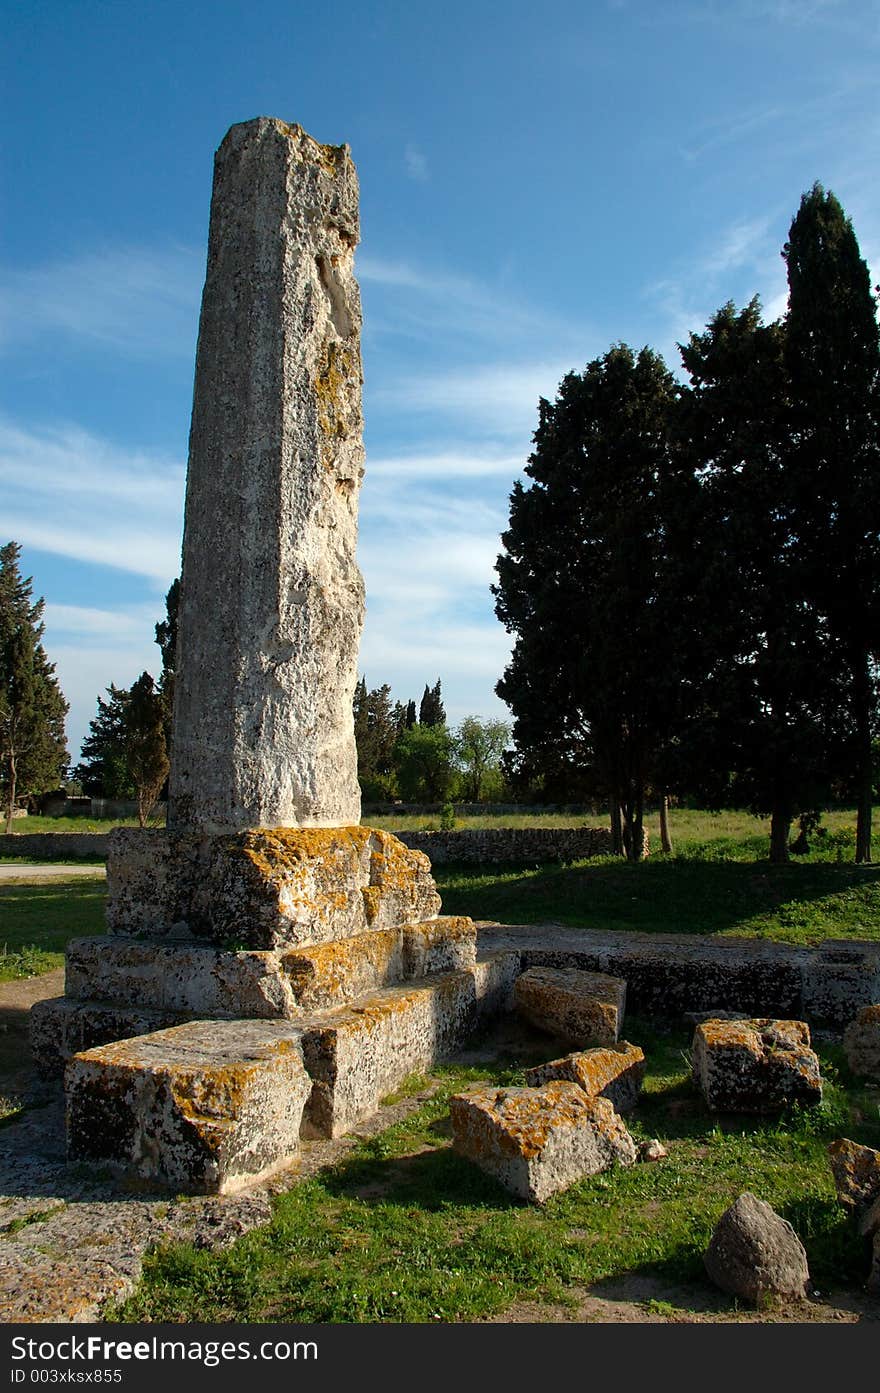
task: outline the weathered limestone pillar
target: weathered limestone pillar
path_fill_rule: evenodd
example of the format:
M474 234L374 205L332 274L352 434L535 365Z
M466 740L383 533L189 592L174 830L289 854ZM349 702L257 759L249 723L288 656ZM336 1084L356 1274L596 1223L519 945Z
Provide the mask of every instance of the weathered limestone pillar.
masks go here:
M325 827L359 823L360 805L352 710L363 608L363 583L355 560L358 491L363 472L359 293L352 266L359 233L357 176L347 146L321 145L296 125L261 117L230 128L215 157L207 272L201 311L189 456L168 824L172 831L219 833L266 827Z

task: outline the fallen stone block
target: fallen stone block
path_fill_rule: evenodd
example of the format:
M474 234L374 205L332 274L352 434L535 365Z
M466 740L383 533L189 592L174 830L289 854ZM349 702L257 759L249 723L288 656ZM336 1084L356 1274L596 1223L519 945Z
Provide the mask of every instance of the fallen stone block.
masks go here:
M575 1047L614 1044L617 1040L625 1008L626 984L624 980L599 973L586 972L573 968L534 967L518 976L515 989L516 1008L521 1015L532 1024L560 1038Z
M302 1045L304 1064L314 1083L303 1121L305 1136L336 1137L345 1133L359 1120L376 1112L383 1097L394 1090L409 1074L427 1068L462 1042L477 1020L479 1012L474 968L389 988L372 994L351 1005L318 1016L303 1023Z
M809 1274L806 1253L792 1226L775 1212L770 1205L745 1192L723 1214L714 1231L703 1260L709 1276L720 1289L739 1298L756 1303L765 1295L801 1299L805 1297Z
M713 1111L763 1113L774 1112L794 1103L813 1105L821 1103L822 1085L818 1058L811 1048L809 1027L803 1022L755 1018L732 1021L709 1020L696 1027L692 1049L692 1076L708 1107Z
M607 1098L588 1098L579 1085L559 1080L538 1088L510 1088L480 1087L450 1098L454 1150L494 1177L516 1197L539 1203L584 1177L604 1171L616 1163L627 1167L636 1161L635 1143Z
M537 1087L554 1080L566 1080L578 1084L589 1097L605 1097L610 1101L617 1112L625 1115L637 1105L646 1066L642 1048L621 1040L615 1045L595 1048L573 1054L530 1069L526 1071L526 1084Z
M861 1211L871 1206L880 1196L880 1151L845 1138L840 1138L829 1144L828 1153L838 1198L842 1206L851 1211Z
M107 921L109 933L132 937L192 936L235 950L273 950L329 942L367 932L421 922L436 915L441 906L426 855L403 846L391 833L362 826L277 828L207 836L194 831L117 829L109 836L107 865L108 893Z
M853 1074L860 1078L880 1082L880 1004L872 1004L863 1008L845 1030L843 1038L843 1045L849 1067Z
M30 1048L38 1073L47 1078L61 1075L69 1058L76 1053L126 1038L144 1035L179 1024L185 1019L181 1014L97 1001L80 1001L59 997L35 1002L29 1013Z
M311 1086L302 1061L298 1031L285 1021L196 1021L134 1039L122 1040L75 1055L65 1069L69 1160L112 1164L131 1176L198 1193L228 1193L291 1164L297 1155L302 1114Z

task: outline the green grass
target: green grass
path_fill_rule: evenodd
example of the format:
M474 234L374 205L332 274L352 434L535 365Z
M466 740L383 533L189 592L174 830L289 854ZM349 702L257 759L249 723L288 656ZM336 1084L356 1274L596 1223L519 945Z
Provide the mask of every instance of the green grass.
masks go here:
M82 935L103 933L106 894L103 882L72 879L68 881L53 881L35 885L0 884L0 981L32 976L64 965L63 951L68 939Z
M555 922L588 929L745 935L810 945L828 938L880 939L880 868L809 861L774 867L767 862L653 857L633 866L611 858L530 869L437 866L435 876L445 912L511 923Z
M471 1321L503 1312L516 1301L572 1304L583 1287L632 1274L704 1288L702 1255L719 1214L746 1188L759 1195L793 1223L807 1249L812 1279L818 1288L860 1287L866 1272L865 1254L835 1196L825 1148L841 1132L871 1145L880 1143L878 1108L836 1073L837 1051L823 1056L827 1098L818 1111L796 1110L779 1120L709 1116L688 1079L685 1057L689 1036L681 1032L665 1035L630 1017L626 1034L643 1044L650 1064L643 1101L628 1123L636 1139L659 1135L670 1151L666 1161L610 1171L584 1180L538 1209L514 1201L495 1181L452 1152L448 1126L448 1096L480 1078L507 1084L522 1082L521 1061L509 1060L480 1070L450 1067L439 1071L439 1091L411 1117L357 1147L341 1164L299 1184L275 1201L273 1222L216 1255L178 1243L149 1257L139 1289L115 1315L124 1321L373 1322Z
M28 816L15 819L12 826L13 833L53 833L104 834L119 826L138 827L138 818L118 819L97 819L83 816L65 817ZM151 820L149 826L165 825L161 821ZM4 831L0 836L0 848L2 848L2 837L5 833L5 820L1 824Z

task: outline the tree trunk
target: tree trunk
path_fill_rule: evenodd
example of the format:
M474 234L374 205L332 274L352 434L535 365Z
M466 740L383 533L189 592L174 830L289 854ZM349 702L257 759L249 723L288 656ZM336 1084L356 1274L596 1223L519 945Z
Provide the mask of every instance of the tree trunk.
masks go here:
M9 794L7 810L6 829L6 834L10 835L12 831L13 816L15 805L17 775L15 755L14 752L10 752L8 760Z
M619 799L616 794L612 797L610 810L611 822L611 836L612 854L619 855L623 854L624 848L621 808Z
M660 829L661 849L664 854L672 855L674 850L669 827L669 801L667 793L663 793L660 800Z
M866 864L871 862L872 809L873 795L873 759L871 723L871 686L867 654L860 654L855 673L855 692L857 740L857 817L855 863Z
M771 818L770 849L770 862L778 864L787 864L789 860L789 841L792 816L792 810L790 804L780 801L773 808Z

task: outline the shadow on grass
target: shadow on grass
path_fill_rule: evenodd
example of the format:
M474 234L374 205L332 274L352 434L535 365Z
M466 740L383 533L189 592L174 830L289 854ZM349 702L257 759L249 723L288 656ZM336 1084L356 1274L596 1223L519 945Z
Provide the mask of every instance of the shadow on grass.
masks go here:
M584 928L708 934L743 931L808 942L833 935L880 939L880 868L820 862L775 866L767 862L704 861L681 858L649 860L632 866L622 861L544 866L528 871L514 867L476 868L440 865L435 872L444 912L507 922L535 923L549 920Z

